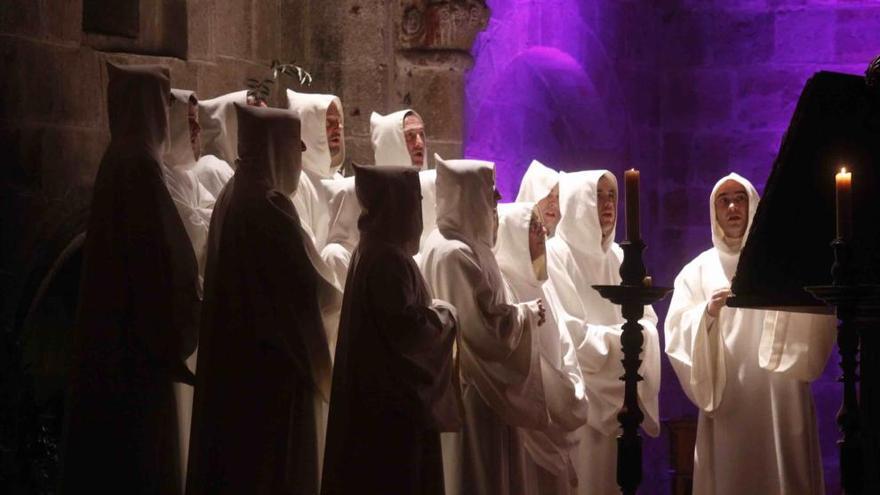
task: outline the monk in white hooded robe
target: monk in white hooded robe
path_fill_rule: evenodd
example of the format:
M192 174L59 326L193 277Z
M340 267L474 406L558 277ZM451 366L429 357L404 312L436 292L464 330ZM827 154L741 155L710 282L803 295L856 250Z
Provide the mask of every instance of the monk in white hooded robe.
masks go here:
M578 440L575 431L586 423L587 405L584 389L584 381L578 364L575 350L567 329L558 325L553 309L558 303L553 286L546 281L545 231L534 203L508 203L499 205L499 231L495 251L510 302L520 302L544 299L548 329L540 332L539 347L545 402L550 422L545 430L517 429L524 448L523 457L525 480L525 493L534 494L561 495L572 493L577 485L577 476L571 458L571 453Z
M170 145L164 159L162 167L164 181L190 240L198 263L199 275L198 293L200 301L203 296L203 281L207 251L206 247L211 215L215 199L200 183L193 173L199 150L198 101L192 91L171 89L172 96L169 114L170 120ZM178 382L173 385L178 409L179 434L181 454L181 471L185 482L194 388L191 384ZM190 371L195 372L197 349L186 360L186 364Z
M541 372L538 333L550 329L538 326L545 315L540 299L511 305L504 294L504 283L492 250L495 242L497 223L494 165L490 162L474 160L444 160L437 158L437 208L438 228L429 236L421 261L421 270L435 297L448 301L456 308L459 325L457 348L460 366L464 423L460 434L448 434L443 437L444 474L447 494L498 494L522 493L524 481L515 426L542 429L549 423L547 409L541 400L544 396Z
M710 214L713 248L705 251L683 268L675 281L675 288L665 324L666 352L686 394L700 410L694 459L694 494L705 495L761 493L810 495L824 493L823 473L814 407L809 383L822 373L836 333L834 317L728 307L724 303L759 200L757 192L749 181L735 173L718 180L710 196Z
M199 101L199 124L201 128L201 134L202 152L194 169L194 173L201 184L216 198L233 175L237 156L237 122L234 108L234 104L246 104L247 98L247 90L242 90L223 95L210 99Z
M340 172L345 156L344 125L344 114L341 101L336 95L303 93L287 90L288 108L298 116L302 124L302 140L305 146L302 156L303 173L301 177L299 186L293 200L304 226L311 235L316 249L320 251L326 245L330 220L328 204L329 200L320 186L320 181L325 179L342 178Z
M95 182L85 247L80 296L72 342L71 360L62 455L61 493L70 494L90 493L181 494L180 452L176 401L173 386L175 382L195 383L184 361L195 349L199 322L198 265L187 232L163 180L162 163L168 149L170 81L168 68L157 66L108 66L107 106L111 140L101 162Z
M418 173L410 167L356 167L357 195L365 210L358 223L362 238L355 252L346 288L334 374L331 411L322 488L324 494L383 494L442 495L444 491L440 431L456 431L460 426L460 408L457 371L453 361L455 334L454 309L447 303L434 301L412 257L418 246L421 223Z
M580 441L574 458L579 481L577 494L618 494L619 488L616 479L617 455L617 437L620 431L617 415L623 406L624 390L621 341L622 325L625 321L618 306L603 298L591 286L595 284L616 285L621 281L619 270L623 256L622 250L614 241L616 217L617 185L614 175L604 170L567 173L560 182L560 204L562 216L555 237L549 241L547 250L549 275L560 301L557 316L568 329L577 352L578 361L584 377L588 402L588 423L579 430ZM658 398L660 383L660 354L656 315L650 306L645 306L645 318L639 320L644 329L644 342L639 373L645 379L638 384L639 405L645 417L641 427L652 437L659 434Z
M537 160L533 160L530 164L521 181L520 187L517 195L516 202L532 202L536 204L542 218L548 237L554 236L561 215L559 207L559 183L561 174L543 164Z
M331 357L325 327L325 306L338 306L338 290L302 227L290 198L299 183L301 147L298 118L290 111L235 105L238 118L238 162L235 175L218 198L211 224L205 294L187 486L187 494L280 493L314 495L319 490L323 405L330 399Z
M428 155L424 123L420 115L410 108L386 115L382 115L375 112L371 113L371 140L374 152L375 165L382 166L394 165L415 167L420 171L419 176L422 198L421 204L423 229L420 241L420 252L424 248L426 239L436 227L436 171L428 167Z
M324 195L329 198L329 222L327 242L321 251L321 257L324 262L334 273L338 281L338 285L344 288L352 254L359 241L358 220L361 213L361 208L355 193L355 177L342 178L321 180L320 184Z

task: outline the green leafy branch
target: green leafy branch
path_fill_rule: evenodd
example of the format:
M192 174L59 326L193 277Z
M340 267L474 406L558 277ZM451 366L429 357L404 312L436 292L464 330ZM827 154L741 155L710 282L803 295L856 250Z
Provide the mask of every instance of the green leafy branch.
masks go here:
M310 86L313 79L310 73L300 66L296 65L294 61L283 63L278 60L273 59L270 66L272 73L272 77L263 79L249 78L245 81L248 89L247 96L254 99L258 102L267 102L269 96L272 88L279 76L286 75L297 80L300 86Z

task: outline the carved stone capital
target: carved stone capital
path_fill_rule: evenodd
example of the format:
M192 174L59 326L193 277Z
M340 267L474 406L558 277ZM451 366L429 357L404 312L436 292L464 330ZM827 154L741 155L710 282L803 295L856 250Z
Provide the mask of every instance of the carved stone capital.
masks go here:
M477 34L486 27L489 17L489 10L484 0L401 0L400 7L401 17L399 27L400 48L406 50L440 50L469 51Z

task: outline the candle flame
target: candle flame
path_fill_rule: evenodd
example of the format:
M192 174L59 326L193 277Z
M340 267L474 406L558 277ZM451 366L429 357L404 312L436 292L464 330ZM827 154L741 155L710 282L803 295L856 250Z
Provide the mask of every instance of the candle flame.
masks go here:
M846 174L847 172L845 165L844 167L841 167L840 173L842 174Z

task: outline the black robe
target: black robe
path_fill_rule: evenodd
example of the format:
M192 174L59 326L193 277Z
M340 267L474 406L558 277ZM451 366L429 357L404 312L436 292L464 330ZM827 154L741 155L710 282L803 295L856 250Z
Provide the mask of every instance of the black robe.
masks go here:
M159 160L167 131L167 107L170 88L167 69L156 66L109 67L108 105L112 138L99 169L94 190L84 254L84 263L76 325L74 332L62 454L61 492L68 494L94 493L173 494L181 492L177 416L173 382L195 382L184 361L195 349L199 314L197 263L190 241L162 178Z
M354 253L347 280L336 352L322 487L322 494L440 494L444 492L440 432L457 430L460 424L457 372L452 356L456 326L450 306L433 305L429 291L410 253L404 251L407 242L417 251L421 222L418 172L413 169L405 171L394 169L357 169L357 194L365 212L360 218L361 241ZM419 222L417 230L405 225L407 221Z
M210 229L203 318L200 339L187 485L187 494L313 494L317 492L317 456L314 402L322 388L329 389L330 359L318 299L320 276L312 264L298 217L285 189L283 176L299 164L278 163L273 157L299 156L299 124L291 112L281 110L239 107L239 153L242 157L234 176L222 191L215 206Z

